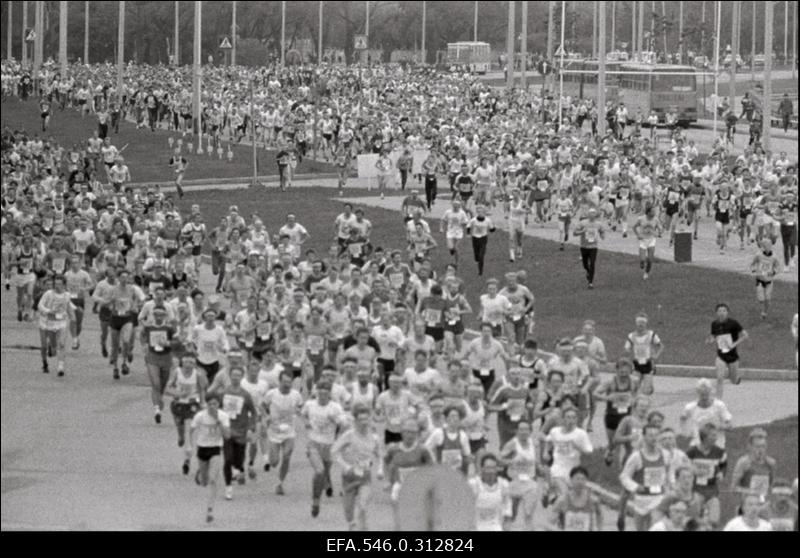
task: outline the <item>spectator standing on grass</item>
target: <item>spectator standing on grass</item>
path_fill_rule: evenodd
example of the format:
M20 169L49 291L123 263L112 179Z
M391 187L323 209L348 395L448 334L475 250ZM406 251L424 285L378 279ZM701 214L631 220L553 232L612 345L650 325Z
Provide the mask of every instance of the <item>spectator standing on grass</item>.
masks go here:
M755 110L755 104L751 97L750 98L749 92L745 92L745 93L741 101L742 111L738 119L745 117L749 123L752 119L754 110Z
M786 133L788 130L793 112L793 104L787 93L784 93L783 97L779 105L778 111L781 118L783 131Z

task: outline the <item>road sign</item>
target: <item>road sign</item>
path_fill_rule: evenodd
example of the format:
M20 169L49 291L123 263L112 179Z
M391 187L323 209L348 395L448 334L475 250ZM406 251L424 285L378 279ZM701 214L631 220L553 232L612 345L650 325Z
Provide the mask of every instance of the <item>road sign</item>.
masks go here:
M230 40L227 36L223 37L223 38L219 47L221 49L232 49L232 45Z
M354 40L354 48L357 50L365 50L368 48L367 35L355 35Z
M565 50L563 46L564 45L560 45L555 53L555 56L565 56L566 54Z
M26 30L25 41L28 42L32 42L36 39L36 34L34 30L32 29L28 29Z

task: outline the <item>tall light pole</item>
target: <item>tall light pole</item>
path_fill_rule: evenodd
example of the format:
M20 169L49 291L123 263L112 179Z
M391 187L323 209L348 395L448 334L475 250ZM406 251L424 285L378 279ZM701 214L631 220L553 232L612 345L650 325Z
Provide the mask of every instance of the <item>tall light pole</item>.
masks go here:
M783 60L785 65L788 61L788 57L789 25L789 2L785 0L784 5L784 56Z
M616 0L611 0L611 38L610 47L612 51L616 51Z
M26 39L26 35L28 24L28 4L27 0L23 0L22 5L22 26L21 39L22 47L21 62L23 67L27 67L28 57L28 45Z
M421 42L421 51L420 62L424 65L426 61L426 2L423 0L422 3L422 19Z
M39 0L35 1L35 20L34 29L35 33L34 48L34 71L38 80L38 73L41 67L43 60L43 2Z
M771 147L771 107L772 85L772 78L771 74L773 61L773 31L774 3L768 0L765 4L765 28L764 51L765 59L763 91L762 108L762 145L765 152L769 152Z
M640 0L639 3L640 12L639 17L637 22L638 26L637 33L637 49L641 58L641 54L643 51L644 27L645 4L644 0Z
M717 133L718 113L717 109L719 104L718 94L719 94L718 80L719 72L719 57L721 26L721 16L722 2L717 0L715 4L715 30L714 53L714 93L713 116L713 132L715 139Z
M286 2L282 0L281 5L281 21L280 54L280 61L281 67L285 67L285 31L286 9Z
M193 110L195 123L196 143L199 152L202 152L202 126L201 95L201 84L202 74L201 66L202 62L201 58L202 54L201 49L202 25L202 1L196 0L194 4L193 72Z
M68 2L65 0L60 0L59 5L59 60L60 70L62 78L66 77L68 68L67 65L67 40Z
M679 35L678 39L679 53L681 63L684 63L685 59L683 54L684 50L684 37L683 33L684 23L684 2L680 0L679 5L679 27L678 31Z
M606 43L605 39L606 17L606 1L600 0L599 3L599 63L599 71L597 93L597 123L598 133L601 138L605 136L606 130L605 105L606 94ZM613 10L613 2L612 4L612 12Z
M236 40L237 30L237 4L236 0L232 0L232 16L231 39L231 59L230 61L232 66L236 66L237 39Z
M118 44L117 49L117 84L116 88L118 107L122 107L122 99L124 94L123 90L124 84L123 80L124 68L125 22L125 0L118 1L118 35L117 40Z
M792 43L793 44L792 51L792 61L791 65L792 71L792 79L796 79L797 50L797 3L793 3L793 15L792 22L793 20Z
M559 52L560 52L559 73L559 81L558 122L559 132L561 128L563 116L563 80L564 58L565 50L564 46L565 28L566 5L566 1L562 0L561 3L561 26Z
M521 43L520 47L521 61L521 86L523 90L527 89L526 81L527 53L527 48L528 32L527 28L528 10L528 4L527 0L522 0L521 5Z
M736 80L737 58L739 51L739 38L736 31L737 29L739 13L740 1L736 0L732 2L732 32L731 51L730 79L729 93L731 102L732 109L735 102L736 90Z
M509 89L513 87L514 81L514 67L515 33L515 0L508 0L508 17L507 40L507 47L506 84Z
M593 7L593 21L592 44L592 58L595 59L597 58L597 29L598 17L597 19L598 11L598 1L594 0L592 3Z
M757 9L758 3L755 1L752 2L751 41L751 61L750 65L751 69L751 81L755 82L755 64L756 42L756 30L758 10Z
M636 20L637 18L638 4L639 4L638 0L634 0L631 2L632 6L632 14L631 47L631 58L636 60L636 49L637 45L636 38L637 24Z
M83 61L85 65L89 65L89 1L87 0L84 3L84 52Z
M12 23L13 15L13 4L12 0L7 2L8 7L7 22L7 54L6 52L7 59L13 58L12 51L12 37L13 27Z
M552 68L553 54L554 22L554 1L550 0L548 3L548 18L547 41L546 48L547 64ZM552 84L552 79L548 79L547 74L544 77L545 82Z
M478 6L479 2L476 0L474 3L474 11L473 34L473 41L477 43L478 31Z
M174 3L174 48L173 46L174 52L173 54L174 58L174 64L179 67L180 63L179 36L180 6L180 2L176 0Z

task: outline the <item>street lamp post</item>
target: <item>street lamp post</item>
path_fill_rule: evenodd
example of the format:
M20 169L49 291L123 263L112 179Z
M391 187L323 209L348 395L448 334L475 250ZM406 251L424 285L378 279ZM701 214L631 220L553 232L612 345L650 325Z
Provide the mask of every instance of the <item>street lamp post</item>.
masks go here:
M772 78L771 74L773 62L773 31L774 5L772 1L767 1L765 4L765 22L764 53L765 59L763 92L762 107L762 146L765 152L769 153L771 146L771 116Z
M520 47L521 63L521 86L524 91L527 87L526 83L527 51L527 34L528 4L527 0L523 0L521 3L521 43Z
M561 23L560 44L559 49L560 53L559 72L559 80L558 123L559 131L561 130L563 115L563 80L564 58L565 50L564 46L566 1L562 0L561 5Z
M599 0L599 19L598 23L599 31L599 71L597 93L597 123L598 133L601 138L605 137L606 129L605 107L606 101L606 44L605 40L606 16L606 2L603 0Z
M508 3L508 17L507 40L506 84L509 89L513 87L514 81L514 62L515 40L515 0L510 0Z
M719 94L718 80L719 72L719 52L720 44L721 22L721 16L722 2L717 0L715 7L715 20L716 25L714 47L714 58L715 62L714 67L714 92L713 115L713 132L715 139L717 133Z

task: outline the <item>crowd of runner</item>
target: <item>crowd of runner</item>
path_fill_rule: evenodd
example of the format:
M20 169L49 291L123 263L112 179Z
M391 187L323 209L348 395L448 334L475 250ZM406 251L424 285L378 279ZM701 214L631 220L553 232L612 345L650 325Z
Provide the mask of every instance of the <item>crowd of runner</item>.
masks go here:
M312 216L288 214L284 223L267 223L232 206L219 222L206 222L200 204L188 205L155 187L137 187L112 137L122 122L173 130L182 140L170 144L178 192L194 151L189 71L129 64L120 104L112 66L73 66L66 80L47 68L33 77L13 62L3 62L2 93L39 105L43 129L2 131L3 281L16 292L17 320L35 322L40 332L42 371L64 376L70 352L89 342L108 358L110 375L120 381L138 367L146 369L152 388L153 421L161 424L167 400L181 450L175 467L208 489L207 521L213 521L218 487L230 501L235 488L266 474L283 496L296 443L301 440L312 468L311 517L319 516L323 499L339 493L350 529L366 529L371 489L387 489L396 507L404 478L417 467L440 463L465 476L476 496L476 528L498 531L519 523L531 531L537 507L547 508L547 527L558 530L600 530L605 509L586 483L595 476L591 427L598 404L605 418L604 466L616 468L623 491L616 524L624 530L629 511L638 530L796 530L797 481L778 479L764 430L752 430L746 453L729 472L724 439L734 420L723 401L723 382L740 383L737 347L749 337L724 303L717 306L708 341L716 346L717 382L701 379L678 424L669 424L653 405L655 369L666 346L643 313L634 316L623 355L608 356L592 319L548 354L537 345L533 294L522 271L488 279L480 300L468 300L463 291L462 241L469 236L478 273L484 275L488 238L499 227L509 231L508 259L521 260L525 227L558 219L562 246L571 234L581 238L581 256L589 288L593 287L599 242L612 233L637 237L644 280L651 274L657 240L664 233L671 243L680 222L696 229L699 219L714 218L721 253L733 232L743 248L753 242L752 270L766 317L775 275L796 265L797 165L784 154L765 154L758 144L734 159L720 139L707 159L676 130L668 152L658 152L635 123L628 130L617 106L606 111L613 131L605 139L583 130L584 122L596 124L597 111L589 102L567 100L563 127L556 130L558 103L543 94L495 91L465 76L393 68L277 69L216 68L205 72L201 141L221 157L224 145L250 138L275 151L286 188L293 164L313 152L338 164L342 189L355 155L375 152L381 195L399 170L401 186L412 191L402 204L407 237L393 246L374 246L365 210L347 204L331 226L330 250L322 255L304 247L311 236L299 220ZM98 121L97 133L68 147L45 137L49 125L58 126L58 110L74 110ZM741 495L740 516L721 518L720 495L725 490ZM83 321L98 316L100 339L82 338ZM435 202L450 204L439 224L425 216ZM437 201L439 179L450 182L445 201ZM413 152L429 152L414 173ZM437 250L437 227L450 257ZM201 271L215 276L212 284L200 283ZM407 181L424 184L424 199ZM502 223L489 213L502 207ZM783 259L772 251L780 240Z

